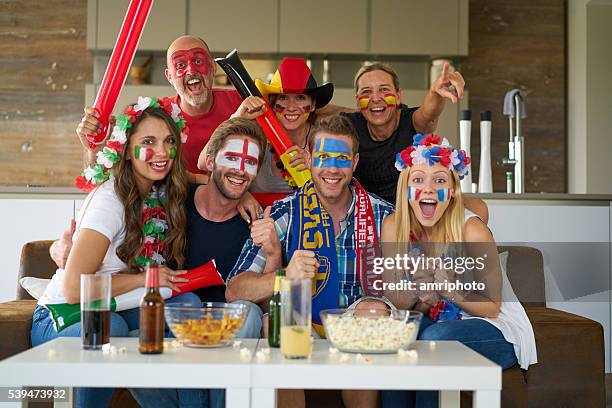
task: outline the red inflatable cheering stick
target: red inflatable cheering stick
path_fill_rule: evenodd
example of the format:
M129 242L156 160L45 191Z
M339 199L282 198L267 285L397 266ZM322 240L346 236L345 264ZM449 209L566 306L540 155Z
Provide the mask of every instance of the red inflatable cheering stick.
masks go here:
M152 6L153 0L131 0L104 76L94 103L94 107L99 113L99 120L102 125L96 135L87 137L91 150L103 142L108 131L109 118L113 111L130 67L145 24Z
M180 293L188 292L205 287L212 286L223 285L225 284L220 274L216 268L214 260L212 260L198 267L188 270L187 272L179 277L188 279L188 282L184 282L176 283L176 286L180 288L180 292L173 291L172 296L175 296Z
M288 164L288 160L291 156L287 151L293 144L283 128L267 103L266 104L267 111L262 115L256 118L257 122L262 128L266 136L279 156L282 162L296 183L298 187L302 186L312 177L309 170L298 171ZM233 49L225 58L218 58L214 60L221 66L236 89L243 98L250 96L254 96L263 97L243 65L238 55L237 50Z

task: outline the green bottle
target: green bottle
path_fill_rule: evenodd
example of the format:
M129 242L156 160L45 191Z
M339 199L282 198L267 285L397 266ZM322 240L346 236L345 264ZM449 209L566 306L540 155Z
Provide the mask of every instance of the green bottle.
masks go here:
M269 302L269 315L268 338L269 347L280 347L280 322L281 306L280 295L281 279L285 276L285 272L282 268L276 271L273 295Z

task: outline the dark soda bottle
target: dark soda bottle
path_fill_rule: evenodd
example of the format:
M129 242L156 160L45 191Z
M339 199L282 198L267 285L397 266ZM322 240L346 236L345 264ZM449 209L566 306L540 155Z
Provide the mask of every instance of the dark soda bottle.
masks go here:
M163 352L164 329L164 300L159 291L159 272L158 265L154 263L150 263L147 268L146 274L145 293L140 304L140 317L139 352L143 354L159 354Z
M281 303L280 294L281 280L285 275L285 271L282 269L278 269L276 273L274 285L274 291L269 303L269 314L268 337L268 342L270 347L280 347L280 312Z

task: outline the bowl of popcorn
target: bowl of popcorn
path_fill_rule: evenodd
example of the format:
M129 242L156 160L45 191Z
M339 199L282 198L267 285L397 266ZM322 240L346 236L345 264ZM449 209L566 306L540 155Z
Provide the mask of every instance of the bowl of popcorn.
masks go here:
M249 306L242 304L233 304L214 302L197 302L195 303L177 303L164 305L165 319L174 335L183 345L191 347L216 347L229 345L241 327L248 313Z
M336 349L344 352L367 353L396 353L400 349L408 349L416 339L423 314L417 311L405 310L390 310L379 308L357 310L339 309L322 310L320 313L327 338Z

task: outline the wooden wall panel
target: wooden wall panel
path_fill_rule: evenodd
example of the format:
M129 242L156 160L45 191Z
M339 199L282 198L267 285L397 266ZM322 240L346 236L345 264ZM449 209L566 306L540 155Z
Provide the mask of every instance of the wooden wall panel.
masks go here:
M505 191L505 172L512 168L498 164L508 153L509 126L507 117L503 115L503 99L506 92L514 88L520 88L526 95L526 108L528 116L522 123L525 140L525 152L526 192L566 192L565 59L565 2L561 0L469 0L469 56L461 60L461 69L470 92L470 105L473 120L472 149L474 174L478 175L480 145L479 134L479 113L483 110L491 110L493 123L492 136L492 164L494 191Z
M82 167L81 149L75 134L75 128L82 115L85 83L91 82L92 70L92 58L85 48L87 2L82 0L52 0L46 1L0 0L0 106L0 184L11 185L37 184L59 186L70 186ZM32 150L21 149L29 143Z

